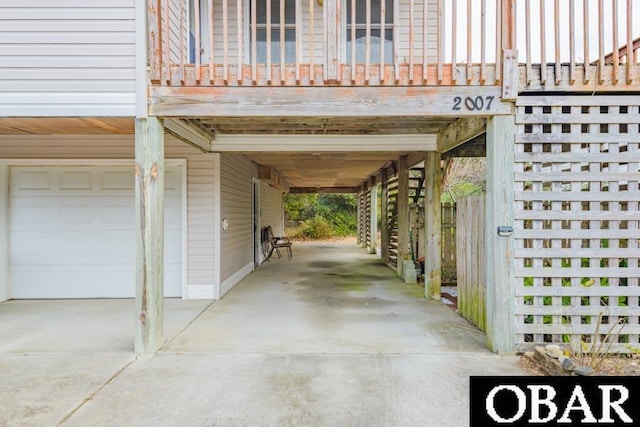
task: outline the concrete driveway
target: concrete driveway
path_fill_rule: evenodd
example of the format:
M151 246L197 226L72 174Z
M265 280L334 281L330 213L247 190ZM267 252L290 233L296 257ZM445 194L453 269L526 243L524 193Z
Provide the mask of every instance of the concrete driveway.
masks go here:
M157 355L135 358L133 351L133 300L13 301L0 303L0 426L339 426L455 426L468 424L469 375L523 375L515 357L500 357L487 351L483 334L440 302L424 300L422 287L404 284L374 257L349 244L295 244L293 261L273 259L241 282L219 302L167 300L165 306L165 345Z

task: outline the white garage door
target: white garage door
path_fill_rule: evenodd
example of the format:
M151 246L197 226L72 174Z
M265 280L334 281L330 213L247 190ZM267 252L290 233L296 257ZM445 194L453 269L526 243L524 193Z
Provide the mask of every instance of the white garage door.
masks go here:
M131 297L135 296L135 252L134 175L132 166L48 166L44 167L12 167L11 172L10 200L11 298L76 298ZM181 296L182 280L182 190L180 167L167 167L165 178L165 296L176 297Z

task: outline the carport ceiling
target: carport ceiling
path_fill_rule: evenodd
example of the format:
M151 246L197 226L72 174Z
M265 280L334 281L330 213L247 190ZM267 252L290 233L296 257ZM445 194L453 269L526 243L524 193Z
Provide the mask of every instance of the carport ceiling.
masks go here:
M352 152L296 153L247 153L246 155L260 165L275 168L280 172L291 187L317 188L340 187L356 187L371 175L373 175L390 160L396 160L401 156L409 153L403 152L380 152L374 153Z

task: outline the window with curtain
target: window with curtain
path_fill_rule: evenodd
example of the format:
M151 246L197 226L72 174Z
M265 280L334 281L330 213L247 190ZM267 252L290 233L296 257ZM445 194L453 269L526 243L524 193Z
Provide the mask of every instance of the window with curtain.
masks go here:
M393 62L393 0L357 0L354 12L351 0L345 0L344 7L346 11L346 47L345 58L347 63L351 63L352 59L352 46L354 42L352 39L352 33L353 25L352 18L355 12L355 41L356 63L364 63L366 55L366 30L367 22L366 5L368 1L370 2L370 26L371 30L370 49L370 59L371 63L380 63L380 53L381 43L384 43L384 62L389 63ZM384 22L382 22L381 10L382 2L384 2L385 8L385 13ZM381 40L382 33L381 29L384 29L384 40Z
M295 62L295 21L296 15L295 4L295 0L271 0L270 9L270 19L271 23L270 30L271 36L270 45L268 45L267 38L267 0L256 0L256 51L258 63L267 63L267 52L270 51L271 55L271 63L280 63L281 43L284 43L285 59L286 64ZM281 23L281 5L284 5L284 21ZM251 9L253 3L249 0L249 6L250 16L253 11ZM281 31L284 27L284 40L281 40ZM250 17L250 37L252 33L252 22Z

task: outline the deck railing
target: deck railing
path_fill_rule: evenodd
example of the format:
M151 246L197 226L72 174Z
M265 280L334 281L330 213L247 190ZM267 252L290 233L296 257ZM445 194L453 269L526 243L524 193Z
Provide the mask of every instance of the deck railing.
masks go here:
M195 86L256 85L262 86L373 85L496 85L501 81L501 58L495 52L502 52L504 40L501 24L506 1L497 0L148 0L150 77L154 84Z
M536 85L546 87L558 86L562 82L588 84L592 82L631 85L640 80L640 31L640 6L633 7L634 0L436 0L148 0L149 54L150 77L154 85L185 86L296 86L499 85L513 77L519 61L524 71L519 77L520 89Z
M640 37L640 4L635 0L574 0L570 1L550 0L524 0L523 7L518 10L518 45L520 52L520 60L525 63L525 79L527 86L535 79L539 79L541 85L558 85L564 78L573 86L576 82L586 84L596 78L598 84L609 83L613 85L622 84L630 85L640 77L639 63Z

